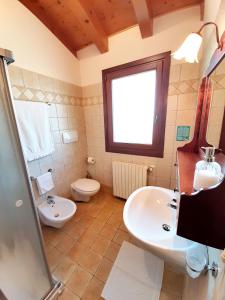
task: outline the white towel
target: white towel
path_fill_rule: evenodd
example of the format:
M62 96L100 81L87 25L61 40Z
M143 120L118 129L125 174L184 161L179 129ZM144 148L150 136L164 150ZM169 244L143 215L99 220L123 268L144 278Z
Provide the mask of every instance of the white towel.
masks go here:
M23 149L25 157L28 161L30 161L46 156L50 154L54 151L54 144L53 144L48 116L48 108L45 103L41 103L25 101L15 101L16 115L18 128Z
M37 184L38 190L40 195L42 195L46 193L54 188L54 183L53 181L51 172L48 172L44 174L37 177Z

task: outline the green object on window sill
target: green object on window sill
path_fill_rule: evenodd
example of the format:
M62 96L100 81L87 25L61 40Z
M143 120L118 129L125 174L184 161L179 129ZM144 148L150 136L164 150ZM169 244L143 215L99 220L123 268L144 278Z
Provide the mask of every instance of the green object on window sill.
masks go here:
M190 126L177 126L177 130L176 141L188 141L190 136Z

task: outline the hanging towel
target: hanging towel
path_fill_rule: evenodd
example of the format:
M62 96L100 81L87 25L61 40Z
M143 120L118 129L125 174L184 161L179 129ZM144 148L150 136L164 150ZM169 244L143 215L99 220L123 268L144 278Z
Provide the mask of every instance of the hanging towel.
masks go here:
M44 174L37 177L36 182L37 180L37 184L38 190L40 195L42 195L46 193L54 188L54 183L53 181L51 172L48 172Z
M48 108L46 104L42 103L23 101L15 101L16 115L18 128L23 149L25 157L28 161L32 161L39 158L46 156L50 154L54 151L54 145L52 139L49 122L48 115Z

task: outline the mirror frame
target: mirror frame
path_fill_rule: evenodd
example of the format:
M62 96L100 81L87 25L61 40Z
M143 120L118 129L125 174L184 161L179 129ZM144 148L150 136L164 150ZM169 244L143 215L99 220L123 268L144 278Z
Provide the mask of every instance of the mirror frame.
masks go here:
M221 48L217 48L212 56L208 67L200 83L198 95L197 109L194 132L193 138L191 142L186 144L182 147L178 147L178 150L181 150L185 152L192 152L197 153L202 152L201 147L209 146L209 145L206 139L208 120L212 95L212 84L210 76L212 73L225 57L225 30L222 35L220 40Z

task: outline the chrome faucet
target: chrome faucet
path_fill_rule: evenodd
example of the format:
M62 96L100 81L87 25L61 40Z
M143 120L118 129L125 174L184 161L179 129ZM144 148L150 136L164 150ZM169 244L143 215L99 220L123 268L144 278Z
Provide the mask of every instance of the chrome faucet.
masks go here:
M174 209L177 209L177 205L175 201L174 203L169 203L166 205ZM176 199L171 200L173 201Z
M50 204L55 204L54 197L55 196L48 196L47 199L47 203Z
M169 202L167 205L168 206L174 209L177 209L177 199L175 198L173 198L170 204ZM174 193L178 192L178 190L176 189L174 189Z

